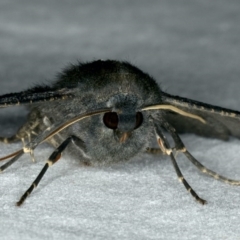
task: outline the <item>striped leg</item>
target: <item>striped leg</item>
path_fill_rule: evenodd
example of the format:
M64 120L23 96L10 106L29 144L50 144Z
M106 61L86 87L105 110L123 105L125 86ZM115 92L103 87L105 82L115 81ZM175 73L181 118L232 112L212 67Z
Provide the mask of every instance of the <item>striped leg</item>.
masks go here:
M168 124L168 123L163 121L163 125L165 129L169 132L173 139L175 143L175 147L177 152L181 152L190 160L193 165L197 167L200 171L214 178L215 179L219 180L232 185L240 185L240 180L235 180L227 178L207 168L203 165L189 153L185 146L173 127Z
M29 195L30 195L34 188L36 188L42 178L46 172L48 168L58 161L61 157L61 155L62 153L69 144L71 142L77 137L74 136L70 136L62 142L62 144L53 152L49 158L41 171L31 185L28 190L24 193L20 199L16 204L18 206L22 205L22 204Z
M166 138L163 134L160 128L155 124L155 130L157 137L157 139L160 149L164 150L165 153L170 156L173 165L178 177L179 181L183 183L183 184L187 190L199 203L203 204L203 205L207 203L205 199L200 198L197 194L191 187L185 179L180 170L177 163L175 158L173 154L173 150L171 149L169 144Z
M25 145L24 141L27 139L29 143L31 140L32 136L37 135L37 134L39 131L39 127L42 118L40 112L39 114L38 110L34 110L29 114L27 122L23 125L20 128L15 135L14 135L10 137L0 137L0 142L2 142L6 144L10 144L15 142L22 141L23 143L23 145Z
M20 141L22 139L20 138L19 137L16 133L16 135L14 135L10 137L0 137L0 142L2 142L6 144L9 144Z

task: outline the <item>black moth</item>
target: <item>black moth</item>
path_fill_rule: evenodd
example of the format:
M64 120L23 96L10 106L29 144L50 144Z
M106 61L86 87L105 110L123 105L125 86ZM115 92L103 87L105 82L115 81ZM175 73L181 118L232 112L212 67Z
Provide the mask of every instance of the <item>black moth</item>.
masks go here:
M240 185L240 181L232 180L219 175L205 167L190 154L177 133L190 132L204 136L218 138L226 140L230 136L240 137L240 112L222 108L165 93L149 75L128 63L110 60L104 61L99 60L93 62L71 66L58 76L58 80L50 86L40 86L18 93L12 93L0 96L0 108L22 104L26 104L30 110L28 120L18 131L14 136L7 138L0 138L2 142L9 143L21 140L25 141L24 148L0 159L12 158L0 167L0 171L4 170L17 160L25 153L29 153L33 156L34 149L43 142L47 142L53 145L55 149L39 174L30 187L23 195L17 203L19 207L39 183L48 168L58 160L65 149L72 155L83 163L89 165L98 165L114 163L131 159L135 155L145 151L151 153L160 152L169 156L179 179L195 199L202 204L206 203L205 199L200 198L183 177L175 159L175 153L182 152L200 171L217 179L233 185ZM163 132L168 132L174 141L174 147L170 145ZM150 142L155 138L160 149L151 148Z

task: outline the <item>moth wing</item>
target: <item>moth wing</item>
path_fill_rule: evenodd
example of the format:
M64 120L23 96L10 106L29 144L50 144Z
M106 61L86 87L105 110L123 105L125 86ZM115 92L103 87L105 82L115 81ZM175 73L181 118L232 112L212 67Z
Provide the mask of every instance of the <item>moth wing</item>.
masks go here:
M4 108L6 107L19 105L26 104L37 103L47 101L53 101L62 100L66 99L71 98L74 96L74 90L70 88L57 88L46 86L38 86L31 89L20 92L15 93L11 93L0 96L0 108Z
M190 118L176 113L171 111L166 111L166 120L175 128L178 133L194 133L205 137L218 138L224 140L228 140L229 137L232 136L240 138L240 112L208 104L177 96L174 96L163 92L163 104L168 104L189 113L194 114L204 119L206 122L205 124L196 119Z

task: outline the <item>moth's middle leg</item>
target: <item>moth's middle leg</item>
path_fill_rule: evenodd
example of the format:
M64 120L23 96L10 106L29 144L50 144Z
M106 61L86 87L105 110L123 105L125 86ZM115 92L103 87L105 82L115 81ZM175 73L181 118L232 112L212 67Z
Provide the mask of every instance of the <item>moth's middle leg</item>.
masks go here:
M173 149L177 152L181 152L190 160L193 165L197 167L200 171L214 178L215 179L219 180L232 185L240 185L240 180L235 180L227 178L209 169L202 164L195 158L191 155L191 154L187 149L173 127L168 123L165 121L163 121L163 125L165 129L169 132L173 139L175 143L175 148Z

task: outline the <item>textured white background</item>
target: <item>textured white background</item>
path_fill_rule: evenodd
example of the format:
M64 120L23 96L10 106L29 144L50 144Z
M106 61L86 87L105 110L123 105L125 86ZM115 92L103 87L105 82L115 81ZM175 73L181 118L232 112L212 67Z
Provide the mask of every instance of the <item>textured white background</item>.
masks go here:
M86 1L72 0L66 1L43 0L38 2L27 0L0 0L0 94L19 91L41 83L53 80L57 72L70 63L100 59L114 59L127 60L149 73L160 83L163 90L170 93L239 110L240 70L240 0L149 1L145 0L133 1L124 0ZM127 163L103 168L80 168L78 163L66 155L47 172L39 186L32 194L21 208L14 207L15 202L28 187L42 167L44 162L53 149L43 144L36 151L37 163L31 163L28 154L0 175L0 239L164 239L240 239L240 188L226 185L201 174L184 158L179 154L179 164L186 178L199 195L209 201L204 207L195 202L179 182L168 158L164 158L142 155ZM228 142L209 140L192 135L182 135L184 142L195 157L210 168L230 177L240 179L240 140L232 139ZM0 111L0 125L1 135L7 135L14 132L23 119L23 110L13 108ZM19 148L18 144L8 145L0 144L0 152L3 156Z

